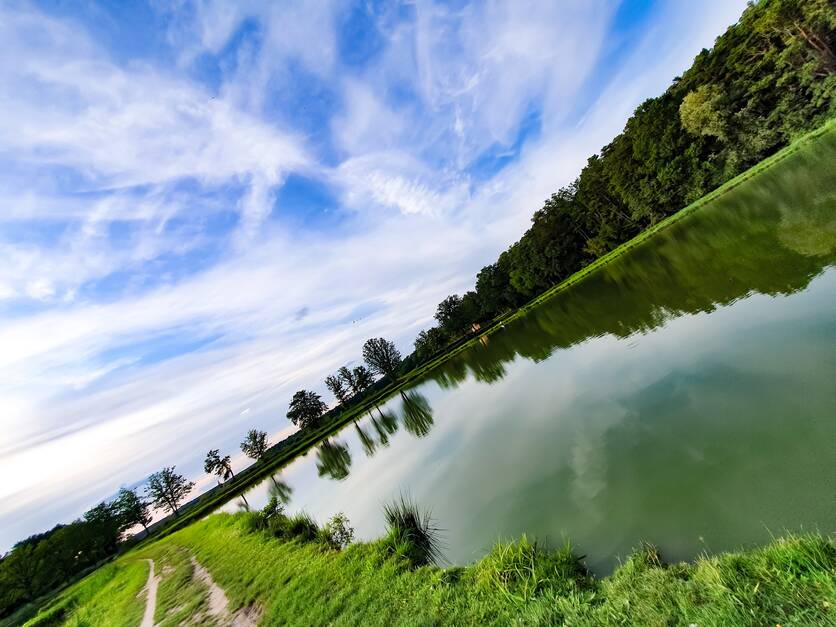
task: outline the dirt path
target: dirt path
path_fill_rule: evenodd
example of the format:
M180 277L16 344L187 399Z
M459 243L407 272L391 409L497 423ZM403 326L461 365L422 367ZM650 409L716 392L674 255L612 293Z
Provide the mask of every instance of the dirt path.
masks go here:
M215 583L208 571L199 564L192 555L191 560L194 570L194 575L207 586L209 593L208 602L209 606L208 610L211 615L216 618L219 624L235 627L256 627L261 612L254 606L243 608L233 614L229 612L229 602L224 590Z
M154 616L156 605L157 589L160 578L155 575L155 568L153 560L146 559L149 565L149 575L147 583L144 589L147 593L146 604L145 610L140 627L154 627Z

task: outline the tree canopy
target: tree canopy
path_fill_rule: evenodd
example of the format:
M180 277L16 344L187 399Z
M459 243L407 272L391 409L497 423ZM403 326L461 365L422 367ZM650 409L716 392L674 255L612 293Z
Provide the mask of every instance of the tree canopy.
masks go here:
M289 420L295 425L300 428L306 428L318 424L323 414L327 409L327 405L322 401L320 396L313 391L303 390L299 390L294 395L290 403L289 409L286 415Z
M397 379L398 374L401 362L401 356L394 343L383 338L373 338L366 341L362 349L363 359L371 370L377 374L386 376L393 380Z
M257 460L264 456L269 447L269 444L266 432L254 429L250 429L241 445L241 450L250 458Z
M234 477L234 473L231 467L231 458L228 454L222 458L219 454L219 449L212 449L207 454L204 464L204 471L210 474L216 474L224 480Z
M146 488L146 492L154 508L168 511L176 516L179 512L179 506L194 486L194 482L189 481L182 475L176 473L175 466L167 467L149 476Z

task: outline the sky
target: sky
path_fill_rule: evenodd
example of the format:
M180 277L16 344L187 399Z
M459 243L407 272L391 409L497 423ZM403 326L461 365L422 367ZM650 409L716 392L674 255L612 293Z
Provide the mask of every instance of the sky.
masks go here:
M404 1L279 1L19 2L0 2L0 388L0 551L31 534L74 519L122 486L139 486L150 473L173 464L205 490L214 483L202 473L203 456L210 447L232 454L235 469L247 465L237 446L249 428L266 429L273 442L294 431L284 414L296 389L315 389L331 404L322 379L342 365L359 363L364 339L385 335L407 354L418 331L431 325L437 302L472 287L476 273L523 233L533 213L551 193L575 179L587 158L616 136L637 104L660 93L743 12L745 0L704 0L698 9L683 0Z

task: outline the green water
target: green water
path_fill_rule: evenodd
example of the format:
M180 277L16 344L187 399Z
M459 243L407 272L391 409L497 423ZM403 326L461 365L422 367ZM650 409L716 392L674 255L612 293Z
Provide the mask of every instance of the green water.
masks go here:
M802 530L836 531L836 267L836 133L832 132L682 220L441 367L422 383L384 404L381 415L348 427L326 444L285 468L280 477L293 490L288 510L305 509L322 522L338 510L347 513L361 538L374 538L383 532L382 503L404 492L432 511L444 534L447 560L461 564L480 557L497 538L530 534L554 544L569 538L594 571L605 572L643 540L654 542L668 560L690 559L701 552L733 549L767 541L773 535ZM266 502L270 479L247 494L251 505Z

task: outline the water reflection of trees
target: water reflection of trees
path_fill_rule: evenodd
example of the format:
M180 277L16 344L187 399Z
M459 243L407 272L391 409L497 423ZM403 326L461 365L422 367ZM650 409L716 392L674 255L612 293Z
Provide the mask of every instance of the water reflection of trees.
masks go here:
M293 490L291 486L281 479L276 480L276 476L272 475L270 476L272 483L268 489L268 494L270 497L274 497L280 502L286 505L290 502Z
M425 396L413 390L406 392L401 392L402 404L402 419L405 430L417 437L423 437L427 435L431 429L434 423L431 409L428 401Z
M817 144L819 153L800 153L723 196L683 220L654 235L652 239L604 267L491 336L491 343L474 347L453 358L430 375L443 388L456 387L470 375L479 381L491 383L505 376L505 364L519 357L539 362L557 351L606 334L621 338L650 331L677 317L711 311L752 294L787 295L805 289L811 280L836 261L836 224L832 209L836 200L836 179L824 164L836 157L836 140Z
M328 476L335 480L340 481L345 479L349 474L351 462L351 457L347 445L337 441L327 440L320 444L317 450L317 468L319 476Z

